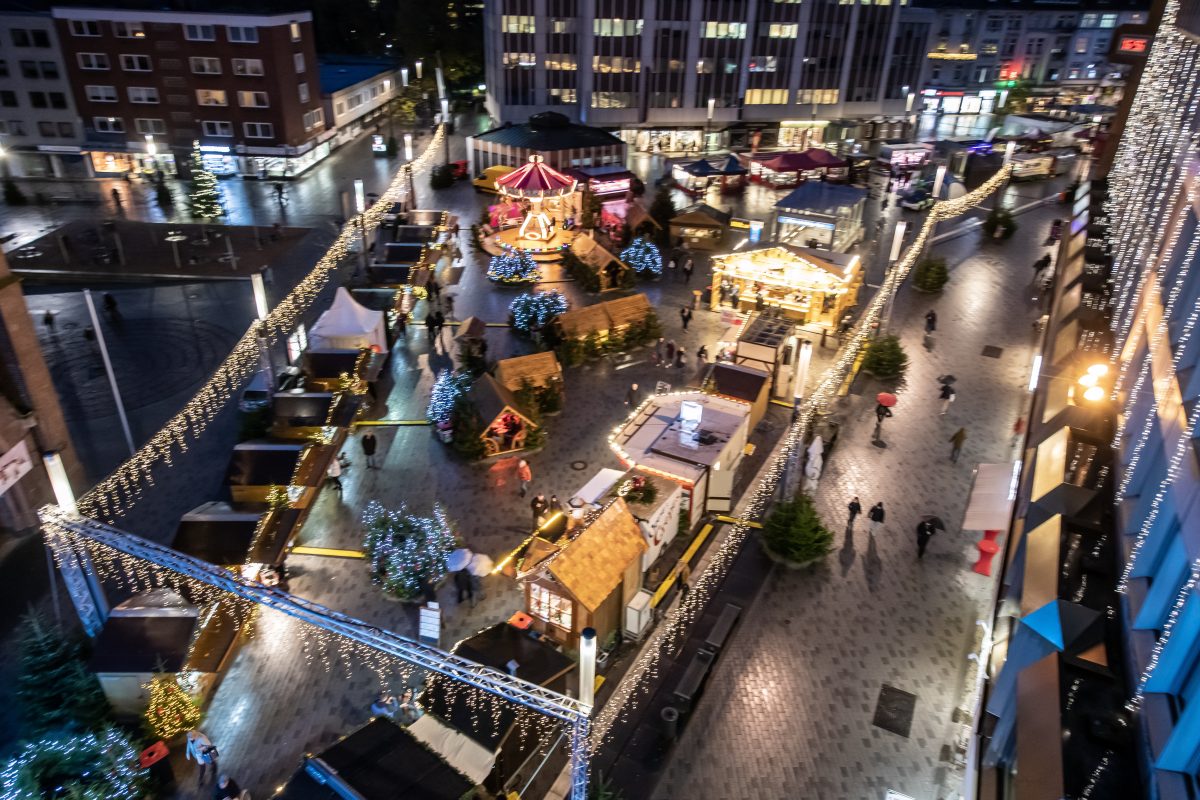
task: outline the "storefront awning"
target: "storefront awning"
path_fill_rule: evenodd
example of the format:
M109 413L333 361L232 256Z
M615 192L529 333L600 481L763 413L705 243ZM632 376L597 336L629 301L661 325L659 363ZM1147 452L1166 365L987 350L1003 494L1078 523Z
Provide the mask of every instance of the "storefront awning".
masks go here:
M1009 527L1016 493L1018 466L1017 461L998 464L979 464L961 529L986 531L990 530L1007 531Z

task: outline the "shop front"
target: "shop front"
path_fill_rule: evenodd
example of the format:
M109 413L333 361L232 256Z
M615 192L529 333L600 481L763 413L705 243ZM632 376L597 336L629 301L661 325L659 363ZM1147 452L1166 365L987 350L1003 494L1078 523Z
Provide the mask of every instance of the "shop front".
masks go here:
M1001 93L994 89L987 89L976 92L942 90L938 89L924 89L921 94L921 107L923 111L944 114L982 114L995 112L998 103L998 98Z
M46 178L86 178L91 177L88 160L84 158L79 146L61 146L41 145L34 148L13 148L9 150L8 161L9 174L15 177Z
M129 174L150 176L157 172L162 172L172 177L177 174L175 157L169 153L158 153L151 155L145 152L125 152L92 150L83 154L90 164L93 175L101 176L124 176Z
M627 129L618 130L618 136L628 145L641 152L654 153L668 152L689 153L699 153L718 148L721 137L720 131L706 131L702 128L658 129Z
M826 130L829 123L823 120L807 120L803 121L785 120L780 122L777 140L777 146L799 151L815 147L819 147L825 144Z
M718 310L724 302L730 302L737 311L771 309L777 316L795 321L802 325L814 325L833 330L844 314L857 303L857 294L862 282L860 257L827 252L816 255L812 250L788 245L777 245L771 247L721 256L713 259L712 310Z

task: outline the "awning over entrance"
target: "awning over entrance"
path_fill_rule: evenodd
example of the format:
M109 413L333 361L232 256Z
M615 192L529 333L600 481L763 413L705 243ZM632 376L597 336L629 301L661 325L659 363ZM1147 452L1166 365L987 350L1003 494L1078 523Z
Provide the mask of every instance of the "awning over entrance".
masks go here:
M1008 531L1016 494L1018 466L1016 462L1007 462L999 464L979 464L962 525L963 530L991 530Z

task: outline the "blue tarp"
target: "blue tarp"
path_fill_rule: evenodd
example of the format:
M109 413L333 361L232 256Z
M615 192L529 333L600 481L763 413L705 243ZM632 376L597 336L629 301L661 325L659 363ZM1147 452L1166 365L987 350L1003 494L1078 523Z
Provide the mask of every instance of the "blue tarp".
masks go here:
M827 212L831 213L842 207L852 206L864 200L868 193L865 189L816 181L810 181L800 186L776 203L776 208L800 211Z

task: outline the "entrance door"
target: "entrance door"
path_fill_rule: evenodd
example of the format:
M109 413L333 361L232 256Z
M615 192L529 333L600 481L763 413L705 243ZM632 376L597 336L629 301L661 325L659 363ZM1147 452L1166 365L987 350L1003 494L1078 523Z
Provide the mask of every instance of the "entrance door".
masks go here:
M710 471L708 475L708 493L706 505L706 511L729 511L733 509L732 499L735 464L725 468Z

